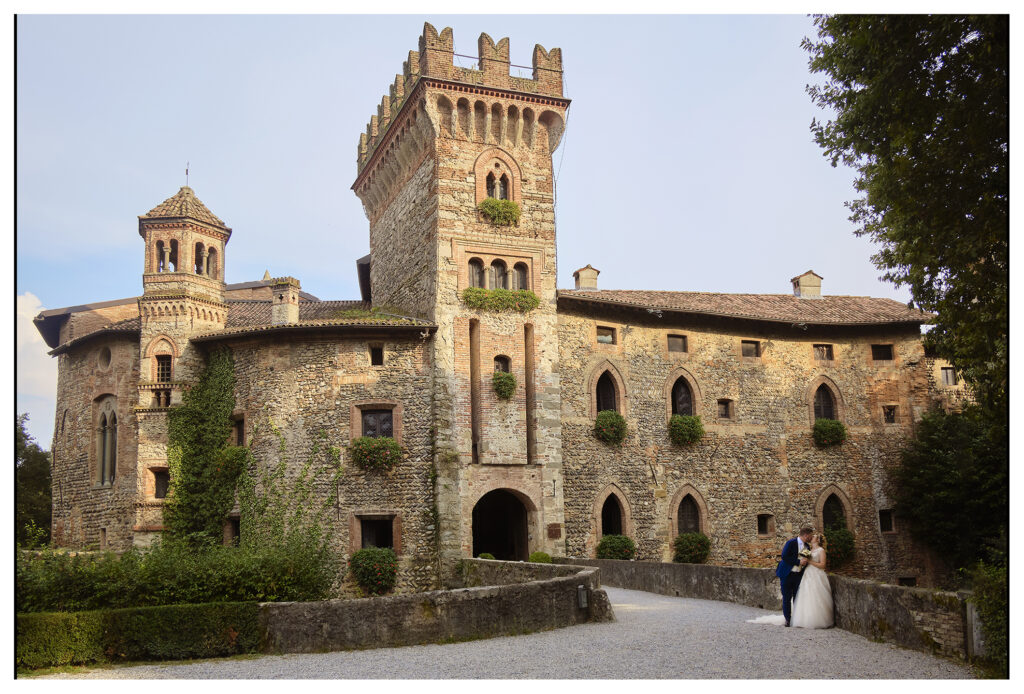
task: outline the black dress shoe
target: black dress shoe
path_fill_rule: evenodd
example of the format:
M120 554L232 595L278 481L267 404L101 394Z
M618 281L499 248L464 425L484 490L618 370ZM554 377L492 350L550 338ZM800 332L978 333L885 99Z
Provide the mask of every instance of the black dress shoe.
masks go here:
M785 623L785 627L790 627L790 623L788 621Z

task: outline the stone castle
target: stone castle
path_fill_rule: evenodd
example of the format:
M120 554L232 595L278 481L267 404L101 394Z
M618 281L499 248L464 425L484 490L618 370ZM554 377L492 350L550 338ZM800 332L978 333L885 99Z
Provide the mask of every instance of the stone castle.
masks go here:
M359 139L355 190L369 219L370 255L356 260L361 300L325 302L305 292L292 276L237 284L224 283L230 228L185 187L137 220L145 247L142 296L44 311L34 321L60 363L53 454L53 537L60 546L121 548L147 544L162 531L162 507L168 492L167 415L201 371L210 349L228 346L236 364L235 438L262 460L274 458L278 443L252 434L259 420L273 421L299 456L318 435L342 449L358 436L392 436L405 455L390 473L365 472L345 459L331 532L346 555L366 545L393 546L400 560L399 589L416 590L436 585L440 564L486 551L505 559L526 559L532 551L591 558L602 534L626 534L636 541L639 560L670 561L676 534L699 530L712 539L710 563L773 567L783 541L806 521L820 528L842 517L856 538L856 557L845 573L906 584L930 585L940 569L912 540L892 508L886 474L922 412L964 396L954 372L924 351L919 329L928 316L890 299L822 295L822 278L811 271L794 277L790 293L766 295L598 289L598 269L577 269L575 289L557 289L552 157L565 125L561 51L534 47L532 79L510 76L509 42L480 35L478 70L454 66L452 32L428 25ZM466 287L530 290L540 305L526 312L473 309L462 300ZM699 443L673 445L666 426L672 414L698 415L706 431ZM620 447L595 437L594 417L604 409L623 414L630 432ZM496 227L477 208L486 197L515 201L522 212L517 224ZM839 446L818 448L811 437L814 420L823 417L844 422L849 438ZM499 399L491 382L494 369L515 375L512 398ZM225 541L238 532L237 517L225 518Z

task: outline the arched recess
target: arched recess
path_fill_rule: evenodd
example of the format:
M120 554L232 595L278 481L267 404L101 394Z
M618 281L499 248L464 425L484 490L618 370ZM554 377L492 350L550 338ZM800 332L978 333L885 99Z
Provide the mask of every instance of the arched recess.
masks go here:
M166 353L171 354L176 358L180 355L177 347L173 340L165 334L159 334L150 341L144 353L146 357L151 357L159 353Z
M461 98L457 101L456 120L455 128L459 136L468 140L472 138L472 110L468 100L465 98Z
M218 254L217 249L211 246L207 249L206 266L206 276L207 276L213 279L219 279L220 277L219 273Z
M596 496L592 511L592 520L588 551L588 556L594 552L603 535L616 533L605 532L603 514L606 503L613 498L617 503L621 513L619 534L634 537L634 529L631 510L625 494L617 484L611 482Z
M553 153L558 146L564 129L564 123L562 117L554 111L546 110L541 113L538 119L538 144L546 148L546 153Z
M666 418L672 417L673 411L673 393L676 382L682 377L690 389L692 399L693 416L700 416L702 413L702 394L698 384L694 376L686 368L680 367L673 370L669 375L664 384L664 401L666 405Z
M470 523L471 550L474 557L483 552L489 552L498 559L515 560L526 560L535 548L536 538L540 537L537 506L527 493L514 488L496 485L482 492L473 502Z
M443 136L450 137L454 134L454 108L450 100L442 94L437 96L437 108L439 116L440 129Z
M691 498L697 507L699 531L706 535L710 536L710 529L708 509L707 504L702 494L691 484L687 483L678 489L669 505L670 543L680 533L678 517L680 506L687 497Z
M611 378L615 390L616 410L625 417L629 411L628 406L628 398L625 387L625 380L620 370L609 359L602 359L590 369L587 381L587 390L589 401L588 417L593 418L597 417L597 384L602 375L607 372Z
M815 420L815 396L819 387L824 384L831 392L835 408L835 419L845 423L846 415L845 405L843 399L842 394L838 386L833 379L825 375L820 375L809 384L805 391L804 400L807 407L810 425L813 427Z
M841 507L846 528L853 534L853 515L854 507L847 494L837 485L833 483L828 485L819 493L815 505L815 517L816 529L820 532L826 530L826 506L831 498L838 502Z
M474 164L474 171L476 191L476 203L478 204L488 197L487 184L487 175L492 173L497 181L503 175L507 175L511 181L508 187L508 199L519 202L521 198L521 182L522 176L521 169L517 161L506 151L497 147L492 147L483 151L477 158Z

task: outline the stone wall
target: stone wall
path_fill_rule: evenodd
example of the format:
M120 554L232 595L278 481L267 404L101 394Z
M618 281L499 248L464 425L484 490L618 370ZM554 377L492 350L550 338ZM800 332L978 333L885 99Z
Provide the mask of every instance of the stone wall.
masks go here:
M900 449L919 417L939 398L916 330L785 329L737 321L659 318L612 310L596 315L561 309L559 316L563 451L568 554L592 557L600 534L601 502L614 493L623 509L624 526L638 545L638 559L670 560L680 501L689 493L698 502L701 529L712 540L711 564L774 567L782 545L804 523L823 528L822 504L834 492L844 505L847 524L856 538L856 559L842 571L851 575L889 580L911 577L926 585L937 581L937 570L924 551L917 549L898 518L894 533L881 533L877 510L893 508L887 481ZM619 406L631 432L621 448L604 444L593 435L594 389L598 376L608 369L619 388ZM672 386L679 377L687 379L706 433L701 442L680 448L668 439ZM843 445L823 449L814 445L812 435L814 389L823 381L833 388L849 437ZM871 343L894 343L895 359L890 363L871 362ZM740 340L759 340L763 356L753 359L741 357ZM667 335L687 335L688 352L667 352ZM596 343L595 326L608 326L616 331L616 344ZM832 362L815 361L812 345L833 344ZM897 423L882 423L882 404L898 406ZM718 399L732 400L732 418L718 417ZM767 534L758 532L758 514L771 515Z
M966 594L889 585L829 573L834 600L836 627L868 638L941 655L968 658L981 652L976 631L968 628ZM605 585L680 597L731 602L771 610L781 610L781 591L773 570L723 566L567 558L554 558L555 563L598 567Z
M268 603L261 605L261 641L266 652L294 653L377 647L390 647L478 639L563 627L586 622L612 621L614 617L606 593L600 589L599 571L574 566L569 576L550 576L558 571L544 568L536 580L432 592L351 600L336 600L313 603ZM579 607L578 588L585 585L588 607ZM500 580L499 572L492 569L490 578ZM530 570L541 565L527 565Z
M425 344L420 339L382 334L363 338L295 336L287 340L241 340L232 345L236 372L236 413L245 418L246 438L257 461L266 466L279 463L283 442L289 478L294 479L308 461L325 470L331 463L326 449L332 445L343 449L343 471L336 489L325 473L316 485L314 499L319 504L338 495L326 519L335 545L345 559L361 545L361 518L391 518L399 562L398 591L423 590L437 585L434 540L430 383ZM389 473L366 472L353 463L346 449L354 433L361 436L361 404L371 409L392 409L397 438L405 451L402 461ZM384 344L384 366L371 366L369 344Z
M133 539L134 506L141 481L137 469L137 419L134 411L139 373L139 350L137 338L131 334L114 334L88 340L59 356L55 422L52 449L52 526L54 543L60 546L82 548L86 546L121 549L131 546ZM116 397L117 435L116 475L112 485L101 485L98 481L97 400L109 395ZM110 349L110 364L104 365L100 358L103 348Z

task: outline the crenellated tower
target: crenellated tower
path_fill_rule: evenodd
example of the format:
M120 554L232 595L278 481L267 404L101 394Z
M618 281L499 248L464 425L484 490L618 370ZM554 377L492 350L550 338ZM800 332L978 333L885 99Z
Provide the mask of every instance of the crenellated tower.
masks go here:
M437 30L427 22L422 36L358 140L358 176L352 187L361 200L370 223L370 290L373 303L431 319L439 326L433 342L434 418L437 434L442 553L449 559L483 551L525 559L529 550L564 551L564 516L562 502L560 404L558 369L553 154L562 136L569 100L562 96L561 49L534 48L531 78L511 75L508 39L480 35L476 68L455 66L452 29ZM466 305L461 297L467 287L532 291L540 305L530 312L480 310ZM519 223L497 227L478 208L486 198L507 199L519 205ZM491 382L494 370L507 370L517 378L512 399L499 399Z

